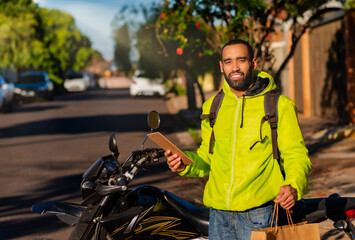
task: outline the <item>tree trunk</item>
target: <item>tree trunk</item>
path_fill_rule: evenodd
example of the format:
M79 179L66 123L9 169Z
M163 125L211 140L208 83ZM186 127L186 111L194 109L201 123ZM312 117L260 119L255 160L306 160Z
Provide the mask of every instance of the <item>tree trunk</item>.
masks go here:
M186 78L187 90L188 106L188 110L195 110L197 109L196 104L196 97L194 85L195 82L188 70L186 72Z
M347 106L349 114L350 120L355 125L355 47L354 43L355 35L355 10L347 10L344 15L345 35L346 56L347 76L347 90L348 106Z
M197 77L193 78L195 79L195 82L198 88L200 94L201 100L202 105L205 101L205 98L204 93L202 87L198 81Z

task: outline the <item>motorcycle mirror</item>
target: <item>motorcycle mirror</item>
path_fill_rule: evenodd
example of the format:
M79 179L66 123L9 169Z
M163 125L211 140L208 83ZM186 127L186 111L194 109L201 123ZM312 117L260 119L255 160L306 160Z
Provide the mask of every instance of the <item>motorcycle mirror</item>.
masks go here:
M149 113L147 118L148 126L151 128L150 133L151 133L156 129L159 127L160 123L160 118L159 114L155 111L154 110L150 112ZM141 149L143 149L144 144L148 137L147 135L141 145Z
M118 158L119 154L119 152L117 142L115 137L115 133L113 131L110 136L109 143L109 148L113 155L117 158Z
M150 130L154 130L157 129L160 125L160 118L159 114L155 111L151 111L148 115L147 122L148 120L148 126L152 129Z

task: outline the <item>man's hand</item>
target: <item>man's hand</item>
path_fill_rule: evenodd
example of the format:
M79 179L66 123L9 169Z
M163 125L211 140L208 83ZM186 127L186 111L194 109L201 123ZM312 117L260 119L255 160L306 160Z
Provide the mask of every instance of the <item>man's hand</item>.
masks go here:
M291 209L294 206L297 199L297 190L291 186L289 185L285 185L280 188L280 191L277 197L274 201L279 203L281 207L287 210Z
M164 154L167 159L167 163L172 172L179 172L183 171L186 167L185 164L183 164L181 157L176 154L171 154L173 153L169 150L166 150Z

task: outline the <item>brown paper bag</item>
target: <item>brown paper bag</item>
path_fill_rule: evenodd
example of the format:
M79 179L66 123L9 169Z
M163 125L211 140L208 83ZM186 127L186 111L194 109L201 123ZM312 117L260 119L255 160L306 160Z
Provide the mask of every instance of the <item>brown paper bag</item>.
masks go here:
M288 210L286 210L289 223L289 225L281 226L277 226L278 204L275 204L274 213L276 209L276 216L275 227L273 227L273 222L271 223L271 227L263 229L252 231L251 240L320 240L319 223L308 224L304 222L296 224L293 224L291 216ZM274 219L274 215L273 217L272 219Z
M305 222L299 224L280 226L276 229L273 227L252 231L251 240L320 240L319 226L317 223L309 224Z

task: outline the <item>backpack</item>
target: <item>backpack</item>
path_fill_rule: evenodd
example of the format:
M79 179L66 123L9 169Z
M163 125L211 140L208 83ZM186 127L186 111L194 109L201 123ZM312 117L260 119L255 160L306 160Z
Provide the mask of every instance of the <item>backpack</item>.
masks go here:
M280 166L283 176L285 176L278 149L277 144L277 134L278 114L278 110L277 106L280 95L280 92L276 90L271 90L265 94L264 99L264 107L265 115L261 121L267 121L271 128L273 154L273 158L277 160ZM209 146L209 153L213 153L212 149L214 140L214 134L213 127L216 121L218 112L224 97L223 89L221 89L216 95L213 100L211 106L209 114L202 114L200 117L201 120L208 118L210 119L210 125L212 129Z

